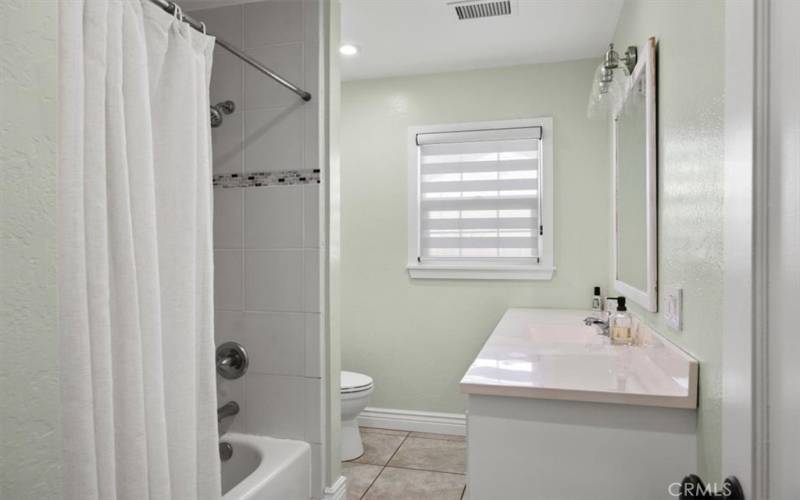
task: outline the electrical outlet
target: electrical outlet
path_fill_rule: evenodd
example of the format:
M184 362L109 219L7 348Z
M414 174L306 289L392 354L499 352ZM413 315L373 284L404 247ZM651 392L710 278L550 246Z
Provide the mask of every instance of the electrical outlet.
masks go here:
M676 331L680 331L682 328L682 288L678 287L670 287L665 290L665 320L668 326Z

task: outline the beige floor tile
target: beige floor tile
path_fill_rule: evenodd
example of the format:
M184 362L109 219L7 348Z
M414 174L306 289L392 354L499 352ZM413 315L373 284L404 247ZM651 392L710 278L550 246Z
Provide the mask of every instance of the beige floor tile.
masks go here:
M409 431L403 431L390 429L386 429L373 427L365 427L363 426L359 428L363 431L379 433L393 435L398 435L405 436L409 435Z
M352 461L357 463L377 465L386 465L401 444L406 438L406 434L400 434L377 432L362 428L361 432L362 440L365 452L362 456Z
M381 466L354 463L345 461L342 465L342 474L347 478L347 496L348 500L360 500L363 495L382 470Z
M462 441L445 440L408 437L388 464L391 466L423 470L465 474L466 444Z
M386 467L364 496L364 500L460 500L465 483L464 475Z
M433 439L449 440L454 441L465 441L465 436L458 435L438 434L434 433L414 432L409 433L409 437Z

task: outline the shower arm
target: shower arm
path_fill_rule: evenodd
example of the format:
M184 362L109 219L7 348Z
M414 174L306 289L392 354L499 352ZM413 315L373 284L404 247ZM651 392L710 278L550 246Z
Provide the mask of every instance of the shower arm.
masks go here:
M287 88L299 96L304 101L310 101L312 97L310 93L304 90L282 77L259 61L255 59L236 46L220 38L216 38L216 44L218 45L254 68L258 71L271 78L281 85ZM160 7L167 12L174 15L177 10L180 19L196 30L208 34L206 30L205 24L198 21L189 16L182 13L182 10L176 3L169 0L150 0L150 2Z

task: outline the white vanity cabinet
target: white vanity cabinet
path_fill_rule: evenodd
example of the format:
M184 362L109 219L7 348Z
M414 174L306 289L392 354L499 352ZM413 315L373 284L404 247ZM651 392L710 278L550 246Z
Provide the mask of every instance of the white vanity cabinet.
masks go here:
M585 326L583 320L592 311L533 309L511 309L506 312L461 381L461 388L468 396L468 486L471 500L648 500L672 499L677 487L669 485L696 469L696 418L698 362L653 331L637 324L638 346L613 346L592 327Z

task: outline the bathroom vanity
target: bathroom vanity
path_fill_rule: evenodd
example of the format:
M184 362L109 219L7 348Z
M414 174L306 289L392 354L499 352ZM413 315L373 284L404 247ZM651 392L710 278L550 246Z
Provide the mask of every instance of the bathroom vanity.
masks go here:
M506 312L461 381L461 390L468 395L468 487L473 500L505 500L544 499L548 500L605 499L647 500L676 498L670 494L669 485L696 469L696 421L698 362L649 328L636 322L634 328L638 346L614 346L592 326L585 326L583 320L593 311L540 309L511 309Z

